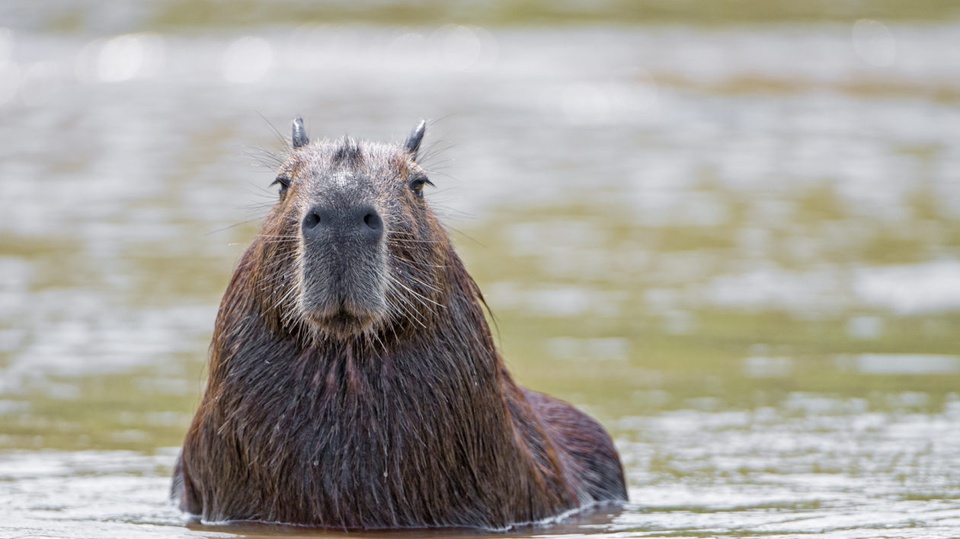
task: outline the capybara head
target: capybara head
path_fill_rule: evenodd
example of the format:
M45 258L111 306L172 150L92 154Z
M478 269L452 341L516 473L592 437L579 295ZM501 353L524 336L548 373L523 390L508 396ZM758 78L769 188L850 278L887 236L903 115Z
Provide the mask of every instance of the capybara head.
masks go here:
M262 233L260 291L266 312L273 311L279 325L302 336L341 339L373 335L392 325L414 323L425 327L439 305L439 268L445 267L448 239L423 197L424 186L432 184L416 160L426 123L420 122L402 146L343 139L310 143L299 118L293 122L293 150L278 171L279 200L266 220Z

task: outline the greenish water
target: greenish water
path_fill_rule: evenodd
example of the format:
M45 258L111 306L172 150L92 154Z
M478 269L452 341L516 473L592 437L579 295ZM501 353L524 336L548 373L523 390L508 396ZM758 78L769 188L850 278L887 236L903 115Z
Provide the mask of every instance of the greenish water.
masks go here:
M8 11L13 29L0 32L0 450L0 537L155 537L316 536L324 533L271 527L190 527L165 500L174 456L202 391L205 355L220 295L236 261L274 199L268 153L280 149L272 124L286 136L289 119L303 114L312 138L350 135L399 141L420 117L430 118L425 152L435 189L427 192L488 299L508 365L522 383L573 402L598 417L614 435L627 469L632 502L620 511L572 518L558 525L517 530L507 536L828 537L954 537L960 534L960 152L958 24L928 21L949 15L951 4L876 4L889 18L866 12L777 15L778 25L665 26L608 24L538 28L518 14L514 26L360 26L289 25L292 10L261 27L228 19L218 31L121 34L132 22L154 30L189 26L186 5L167 1L156 8ZM724 19L742 23L763 16L746 1ZM199 3L200 9L219 19L218 4Z
M557 2L542 0L469 2L465 1L419 0L415 1L379 0L375 2L279 0L269 2L239 0L227 3L215 0L158 0L148 3L119 5L95 0L76 0L43 9L32 8L27 4L6 6L7 16L21 24L28 24L48 30L73 32L91 28L116 30L122 25L154 30L208 29L230 27L256 27L266 25L297 25L307 21L340 24L414 25L470 24L486 26L599 25L670 24L724 26L735 24L822 23L851 22L863 18L889 21L940 22L960 17L960 6L948 0L874 0L867 2L844 0L832 2L798 2L786 0L646 0L642 2L627 0L607 0L603 2L572 0Z

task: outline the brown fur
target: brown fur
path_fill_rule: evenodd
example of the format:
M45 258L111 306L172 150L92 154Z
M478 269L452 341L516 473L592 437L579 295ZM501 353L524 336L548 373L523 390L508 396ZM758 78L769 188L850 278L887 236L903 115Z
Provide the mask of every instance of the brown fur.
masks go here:
M497 529L544 519L599 501L627 499L621 465L611 439L598 423L566 403L519 387L509 375L491 337L481 293L459 259L441 225L411 183L425 174L415 161L419 138L403 147L342 140L309 145L295 123L294 150L279 175L288 185L236 269L221 303L211 346L208 385L185 441L175 474L172 494L183 510L209 521L256 520L353 529L416 527L475 527ZM384 239L370 248L349 247L347 240L314 250L301 235L301 223L312 204L349 205L369 202L383 219Z

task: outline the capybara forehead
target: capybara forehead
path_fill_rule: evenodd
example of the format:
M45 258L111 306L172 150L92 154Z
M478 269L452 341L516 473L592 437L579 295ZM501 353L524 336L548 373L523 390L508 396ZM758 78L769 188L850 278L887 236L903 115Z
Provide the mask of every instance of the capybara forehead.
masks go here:
M293 151L283 169L289 173L293 183L308 184L313 190L336 186L362 188L376 190L392 187L407 180L411 173L422 172L404 149L397 145L373 142L359 141L345 137L336 141L322 141L313 143Z

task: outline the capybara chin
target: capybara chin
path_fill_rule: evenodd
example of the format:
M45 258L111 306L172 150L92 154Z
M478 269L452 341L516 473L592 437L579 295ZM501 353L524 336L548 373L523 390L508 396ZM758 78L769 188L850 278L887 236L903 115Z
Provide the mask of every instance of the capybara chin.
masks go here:
M596 421L562 401L520 387L512 380L495 346L484 313L484 299L422 195L430 181L416 159L425 128L422 121L402 146L349 140L309 143L300 119L294 120L292 152L278 171L279 198L255 240L242 257L221 302L211 346L207 388L186 437L174 474L173 498L184 511L210 522L253 520L348 529L431 527L468 527L499 529L554 517L597 502L627 500L622 466L610 437Z

